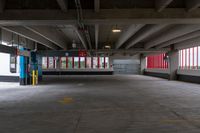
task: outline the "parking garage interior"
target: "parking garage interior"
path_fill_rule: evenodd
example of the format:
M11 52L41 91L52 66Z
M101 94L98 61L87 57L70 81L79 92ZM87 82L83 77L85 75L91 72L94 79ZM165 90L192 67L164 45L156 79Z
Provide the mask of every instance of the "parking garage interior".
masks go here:
M68 133L200 133L200 84L200 0L194 0L86 0L0 0L0 133L9 133L13 132L18 133Z

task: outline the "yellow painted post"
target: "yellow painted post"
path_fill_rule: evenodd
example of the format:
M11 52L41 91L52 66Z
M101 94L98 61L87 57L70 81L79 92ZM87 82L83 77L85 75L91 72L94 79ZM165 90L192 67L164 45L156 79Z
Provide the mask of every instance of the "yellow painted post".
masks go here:
M36 86L38 83L38 70L36 70Z
M33 70L32 73L32 84L34 87L35 83L35 70Z

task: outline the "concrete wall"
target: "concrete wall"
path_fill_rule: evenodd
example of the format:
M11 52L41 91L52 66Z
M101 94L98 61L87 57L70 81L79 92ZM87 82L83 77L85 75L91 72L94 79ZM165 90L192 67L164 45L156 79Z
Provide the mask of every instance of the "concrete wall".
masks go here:
M169 73L170 73L169 69L145 69L144 71L144 75L152 76L157 77L164 78L165 79L169 79Z
M178 80L186 82L199 83L200 83L200 71L198 70L178 70L177 73Z
M198 70L177 70L176 76L177 74L177 80L187 82L196 83L200 83L200 71ZM162 70L164 69L145 69L144 75L152 76L157 77L168 79L169 79L169 75L170 71L166 69Z

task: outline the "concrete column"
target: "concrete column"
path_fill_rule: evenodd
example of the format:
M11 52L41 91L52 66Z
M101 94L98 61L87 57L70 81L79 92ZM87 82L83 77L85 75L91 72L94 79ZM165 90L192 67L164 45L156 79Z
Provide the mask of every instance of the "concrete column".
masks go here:
M26 85L26 80L25 67L26 67L25 64L25 57L24 56L20 56L20 82L19 80L21 86L22 85Z
M173 50L169 52L169 72L170 70L169 80L177 80L177 74L179 58L177 57L179 57L178 54L178 50Z
M28 71L29 59L29 58L24 56L20 56L20 82L19 80L21 86L22 85L28 85L30 80ZM20 47L20 50L26 50L22 47Z
M141 53L140 60L140 66L141 64L140 70L140 74L143 75L144 75L144 71L146 68L146 56L145 56L142 54Z
M38 67L38 81L42 81L42 56L41 55L37 55L37 59Z

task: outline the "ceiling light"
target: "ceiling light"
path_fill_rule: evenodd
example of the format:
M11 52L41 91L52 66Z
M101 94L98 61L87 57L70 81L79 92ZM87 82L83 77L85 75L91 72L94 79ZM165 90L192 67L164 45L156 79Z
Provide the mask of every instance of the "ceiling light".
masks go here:
M121 28L120 30L117 26L117 24L112 30L113 33L117 33L121 32Z
M121 30L119 29L113 29L112 32L117 33L121 32Z
M105 46L106 49L110 49L112 47L108 45Z

